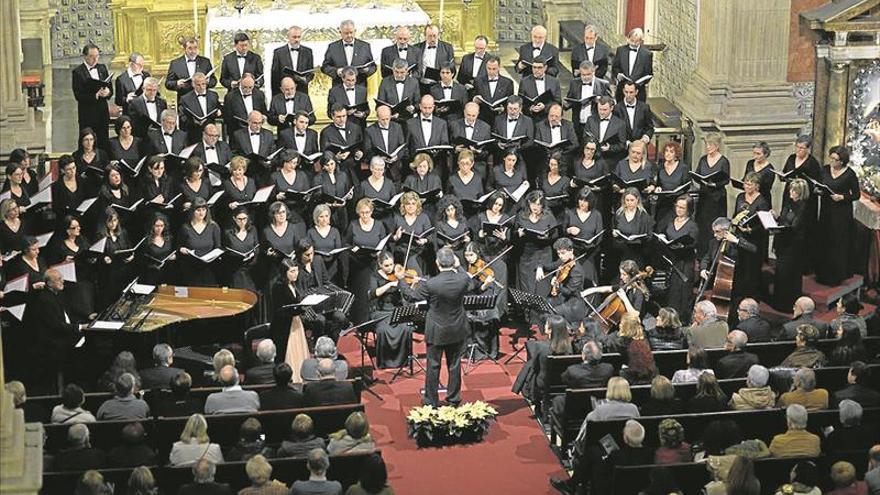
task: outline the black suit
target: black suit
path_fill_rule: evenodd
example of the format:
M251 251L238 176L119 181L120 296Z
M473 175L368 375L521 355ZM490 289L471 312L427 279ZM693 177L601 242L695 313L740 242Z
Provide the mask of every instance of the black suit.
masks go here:
M374 149L377 148L390 153L401 145L407 142L402 126L398 123L393 121L389 123L387 134L388 145L386 148L383 132L379 126L378 122L368 126L365 133L364 150L364 161L369 162L373 156L378 155L383 156ZM408 162L407 150L405 148L397 154L398 159L393 163L388 166L390 172L389 177L394 181L399 183L405 173L402 169L403 164Z
M312 49L301 45L297 51L297 58L296 67L292 67L293 63L289 44L284 44L274 50L271 74L272 96L281 94L281 81L285 75L283 71L284 67L300 72L315 68ZM310 72L303 77L298 77L292 76L297 86L297 91L308 94L308 85L314 77L314 72Z
M819 320L814 319L811 314L802 314L802 315L787 323L783 324L781 333L777 336L777 340L795 340L797 332L797 327L804 324L814 325L819 331L820 338L824 338L828 334L829 324Z
M72 73L72 88L77 104L78 119L80 132L87 127L92 129L97 137L97 147L109 152L109 114L108 101L112 96L112 86L110 95L100 98L96 97L97 87L92 83L90 73L84 63L77 66ZM110 75L105 64L97 63L96 67L99 79L104 80Z
M261 411L270 410L291 409L303 407L304 399L302 392L290 386L279 387L275 387L262 391L259 396L260 400L260 407Z
M154 100L156 108L156 119L154 120L150 117L145 96L140 96L135 98L128 104L127 114L132 119L133 131L134 135L141 138L145 138L150 128L157 128L156 123L161 123L161 115L163 111L167 109L167 103L162 97L157 94Z
M579 103L573 103L568 102L572 111L571 119L579 139L583 139L585 122L581 122L581 115L582 105ZM566 97L567 98L580 100L582 95L583 81L579 76L571 79L570 85ZM610 93L608 81L594 77L590 85L592 90L592 95L610 95ZM597 106L594 100L590 105L591 109L587 118L591 115L595 115L597 111Z
M145 390L154 389L170 389L171 380L172 380L185 370L167 366L156 366L151 368L140 370L139 373L141 380L141 389Z
M554 77L544 75L544 92L550 92L549 100L544 100L544 109L536 113L531 111L528 100L523 99L523 112L526 113L536 121L546 118L551 102L561 103L562 100L560 82ZM526 96L530 98L534 98L538 96L537 83L533 75L523 77L521 81L518 94L521 96Z
M289 114L288 110L286 97L282 92L272 97L268 110L268 120L269 124L278 127L279 129L292 127L292 124L280 121L278 116ZM309 114L309 124L312 125L316 120L312 103L310 98L306 93L296 92L292 100L293 108L293 113L297 113L301 111Z
M48 288L30 292L22 319L22 328L33 336L34 341L27 351L29 353L31 362L41 364L31 366L32 383L38 385L41 391L45 388L50 388L59 371L63 370L67 357L80 335L77 325L72 322L69 312L65 309L61 296Z
M359 184L357 163L354 158L355 150L363 148L363 132L360 126L348 121L345 127L345 137L335 125L328 125L323 128L320 133L320 150L327 150L328 144L347 145L353 145L361 142L361 146L352 150L347 159L338 164L338 170L347 172L351 180L351 184Z
M176 87L179 80L191 78L188 68L185 55L172 60L170 64L166 75L165 84L166 89L172 91L176 91L179 98L193 91L191 79L181 88ZM195 59L195 69L194 73L200 72L207 75L212 70L213 66L209 59L198 54ZM207 88L214 88L217 84L217 78L213 73L207 81Z
M753 365L759 364L759 358L755 354L743 351L737 351L728 354L719 359L714 369L717 379L740 378L747 377L749 368Z
M461 401L460 392L461 385L460 362L464 342L469 334L469 322L463 306L464 295L474 288L474 282L467 274L460 271L444 270L437 275L418 284L414 289L404 282L399 287L402 292L412 299L428 301L428 311L425 324L425 335L427 346L428 367L426 372L425 395L423 402L435 406L439 405L438 389L441 357L445 352L449 379L447 397L449 403L456 404Z
M479 96L489 103L510 96L514 94L514 86L512 80L503 76L499 76L493 93L488 77L484 75L474 80L475 92L475 96ZM480 104L480 119L491 125L493 124L498 114L487 107L486 105Z
M575 153L579 150L579 141L578 136L573 125L570 121L563 119L560 123L560 138L563 140L568 140L569 144L560 149L566 159L567 160L573 157ZM552 142L552 131L551 126L548 120L544 119L536 124L535 129L535 140L539 140L548 143ZM546 151L542 146L541 150Z
M202 128L191 114L201 117L205 115L198 100L200 98L194 92L190 92L178 98L179 116L179 125L187 134L191 144L193 144L201 138L202 132ZM209 113L221 108L218 94L212 90L208 90L205 97L207 112ZM213 122L217 119L216 115L205 122Z
M446 90L441 82L436 83L430 87L430 94L434 97L435 101L450 99L458 101L458 108L454 108L447 112L441 112L441 106L435 107L435 114L449 122L453 120L462 118L464 105L469 101L468 95L468 91L465 86L453 80L450 89ZM445 97L449 93L450 98Z
M343 381L338 381L334 379L329 379L306 383L304 387L304 403L305 407L314 407L341 404L350 404L359 402L351 382Z
M357 81L360 85L365 85L367 78L377 71L373 58L370 45L366 42L359 39L353 40L353 50L351 63L348 63L343 42L341 39L330 43L327 48L325 53L325 57L321 67L321 71L332 78L333 85L337 86L342 84L342 80L337 74L337 69L349 66L356 67L368 64L365 68L357 69L358 74Z
M405 56L401 57L396 43L390 46L383 48L380 54L380 65L381 63L380 74L383 79L392 75L393 71L392 67L395 60L401 58L406 60L408 66L416 65L409 72L410 75L416 78L420 77L420 67L422 59L422 53L420 49L413 45L408 45Z
M328 95L327 115L332 115L332 108L336 103L346 106L351 105L347 96L349 92L342 84L340 84L331 88ZM354 105L360 105L367 102L367 90L366 85L360 84L355 84L354 89L355 96L354 101ZM348 122L357 125L362 129L366 127L366 120L370 113L369 106L366 106L364 110L365 114L362 118L356 117L350 113L348 117Z
M215 146L215 150L218 158L218 165L223 166L229 163L233 156L230 146L225 141L218 140ZM204 142L200 140L193 151L191 156L195 156L200 158L205 161L206 164L209 163L206 158ZM207 179L207 174L204 178Z
M259 384L269 384L274 383L274 377L273 372L275 365L274 361L269 363L261 364L248 369L245 374L245 381L248 385ZM262 402L261 404L261 410L262 408Z
M201 483L191 483L181 486L176 495L233 495L233 492L229 485L225 483L219 483L211 481L213 482Z
M143 83L151 74L147 71L142 71L141 77L137 83L130 77L128 71L124 70L115 79L114 84L115 104L121 108L123 114L128 114L128 108L129 102L126 101L128 94L134 92L138 93L135 98L139 97L143 88Z
M420 113L407 121L407 133L409 144L409 150L410 156L415 156L419 148L449 144L449 137L446 123L443 119L432 115L430 124L431 132L430 136L426 137L423 132L421 115ZM438 160L435 160L436 167Z
M238 130L232 135L231 146L234 151L243 155L248 155L255 152L261 156L266 157L276 149L274 136L272 132L266 129L259 130L260 138L260 150L253 150L250 138L250 128L244 128Z
M626 156L626 124L619 118L611 114L609 122L606 131L600 138L600 120L598 114L594 114L587 121L584 132L585 136L589 133L599 144L596 156L597 161L605 162L606 170L613 170L617 163ZM609 150L603 150L602 146L606 144L610 145Z
M244 57L244 71L240 72L238 61L238 52L234 50L224 56L221 63L221 69L220 82L222 86L231 91L233 81L240 81L244 73L250 73L254 78L258 88L263 86L263 80L256 81L263 75L263 62L261 56L249 50Z
M483 56L483 60L477 70L476 76L474 76L473 71L476 56L475 53L467 53L462 57L459 68L458 68L457 81L463 85L467 86L469 84L473 86L476 78L487 76L485 61L485 57L489 54L487 53Z
M612 64L612 73L613 77L617 78L618 74L622 74L631 80L636 81L648 75L653 75L653 57L651 52L643 46L640 46L637 51L631 51L629 45L623 45L617 48ZM642 101L646 101L647 89L648 81L638 85L639 90L637 98ZM622 101L623 97L623 82L617 83L616 97L617 101ZM634 53L636 57L631 73L629 67L629 62L630 58Z
M149 149L152 154L179 153L187 144L187 133L179 129L175 129L172 133L172 145L171 150L167 149L162 130L158 129L153 129L148 132Z
M474 141L484 141L492 138L491 134L492 130L489 124L481 120L477 119L474 123L470 139ZM457 139L461 137L467 138L467 130L464 118L451 121L448 125L450 140L452 144ZM475 154L476 161L475 164L475 169L486 179L488 175L485 162L489 155L489 146L485 145L481 151Z
M288 128L283 128L278 131L278 144L288 149L294 150L302 154L311 155L319 151L318 140L318 135L316 131L308 127L305 132L305 138L304 149L299 149L296 143L295 136L296 132L293 127L286 127Z
M545 63L547 74L554 76L558 75L559 71L559 52L557 47L545 41L541 47L541 49L537 57L534 56L533 46L532 41L519 46L517 63L523 61L531 63L536 59L546 61ZM517 70L523 78L532 74L532 69L530 65L526 64L523 70Z
M748 337L748 342L752 343L757 342L766 342L771 340L772 337L771 324L758 316L751 316L739 322L736 328L746 333Z
M633 111L633 117L630 121L629 114L629 109L625 100L614 106L614 112L619 118L625 122L627 131L627 140L631 142L639 140L644 136L653 137L654 131L653 121L651 111L648 104L637 99Z
M248 127L247 124L238 119L243 119L247 121L249 117L244 98L240 90L236 89L228 92L224 98L223 109L223 116L226 135L231 137L237 130ZM252 110L259 112L265 116L268 111L262 91L254 90L251 95Z
M376 98L392 105L397 105L406 99L414 108L413 112L417 111L420 98L420 87L418 81L412 77L406 77L403 82L402 95L402 99L398 97L398 83L393 76L388 76L381 80ZM412 116L412 113L396 116L397 121L402 121Z
M571 55L571 70L573 74L578 74L580 64L585 60L589 60L594 64L595 68L594 76L604 78L608 68L610 53L610 47L600 40L597 40L592 50L588 53L585 42L573 47Z
M530 147L535 136L534 123L532 119L526 115L520 114L515 125L512 134L508 135L507 129L509 117L507 113L503 113L495 118L494 123L494 132L500 136L509 137L517 137L525 135L528 138L519 142L518 147L521 149Z
M55 468L60 471L84 471L94 469L101 469L106 467L106 455L104 451L98 448L90 447L85 448L73 448L61 450L55 457Z
M452 45L446 41L438 40L435 48L436 52L435 63L432 68L439 69L440 65L445 62L453 62L454 58L454 49ZM415 45L415 46L420 52L420 59L421 67L427 67L424 62L425 53L429 49L425 40Z
M874 407L880 407L880 392L866 386L858 384L851 384L845 388L834 393L830 406L837 407L841 401L847 399L852 400L860 404L863 408Z

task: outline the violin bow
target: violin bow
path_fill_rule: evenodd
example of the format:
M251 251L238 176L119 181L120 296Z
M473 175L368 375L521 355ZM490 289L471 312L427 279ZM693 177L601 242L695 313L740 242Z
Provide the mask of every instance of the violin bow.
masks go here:
M575 263L581 259L589 253L585 252L575 258L569 262L563 263L557 268L550 272L544 274L542 278L537 281L541 281L552 276L561 270L562 267L568 263Z
M503 251L490 261L485 264L482 268L470 276L473 278L477 277L481 273L486 270L489 266L502 257L513 248L513 246L509 246L503 250Z

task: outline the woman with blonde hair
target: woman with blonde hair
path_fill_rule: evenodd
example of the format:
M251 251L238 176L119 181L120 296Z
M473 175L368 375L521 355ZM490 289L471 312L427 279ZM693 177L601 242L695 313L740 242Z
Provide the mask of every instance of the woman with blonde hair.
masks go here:
M356 295L351 309L350 318L355 325L367 320L369 313L369 301L366 296L376 265L376 259L383 246L378 246L389 233L384 224L373 217L374 208L371 199L363 198L357 202L355 210L357 218L351 221L348 227L344 244L354 248L351 258L348 286L350 291Z
M697 249L697 256L702 258L708 247L709 240L712 236L712 223L716 218L728 216L726 186L730 180L730 164L727 158L721 153L722 147L720 135L711 133L704 138L706 154L700 157L695 173L703 177L711 177L704 182L699 183L700 189L697 213L696 217L699 234Z
M605 400L596 406L586 417L586 421L600 421L614 419L623 419L636 417L640 417L639 408L634 404L632 404L632 395L629 382L624 377L616 376L609 379L606 390L606 395Z
M345 253L330 254L333 250L343 247L342 236L337 227L332 224L334 219L331 206L327 204L319 204L314 208L312 216L314 224L307 230L307 235L315 250L316 255L321 257L330 280L337 285L344 286L347 279L348 260Z
M649 345L645 337L639 314L630 312L622 316L618 333L622 349L621 353L626 356L626 367L620 370L620 375L625 378L631 383L649 383L657 373L656 365Z
M208 425L204 416L200 414L193 414L188 419L181 434L179 441L174 442L169 457L169 463L175 467L191 465L202 458L209 460L214 463L221 463L225 461L219 445L215 443L211 443L208 434Z
M807 244L807 233L811 223L810 216L810 187L804 179L799 178L791 181L787 185L789 201L783 202L782 213L772 212L783 229L776 234L773 245L776 256L776 266L774 278L774 292L772 302L773 307L781 311L789 311L795 301L802 293L802 275L808 263L809 251L804 249Z
M422 206L429 218L434 218L436 211L435 204L442 192L442 184L440 178L434 171L434 164L430 155L426 153L417 153L408 166L416 173L408 174L403 181L403 185L404 189L418 193L424 200ZM427 197L425 194L433 191L437 192Z
M417 192L409 191L401 196L399 211L394 217L393 224L394 233L392 237L394 244L394 254L398 261L402 263L406 262L406 269L415 269L421 274L425 274L425 264L422 258L424 251L430 240L430 233L434 229L426 213L422 211L422 202Z
M366 452L372 452L375 448L375 444L369 432L369 424L366 417L363 412L353 412L347 418L345 422L345 428L330 435L327 450L330 455L336 455L345 453Z
M290 489L283 483L277 480L272 479L273 467L262 454L258 454L247 461L245 468L246 473L251 482L251 486L241 489L237 495L287 495Z
M620 206L614 214L612 235L613 241L613 252L618 260L633 260L640 264L644 257L645 245L655 225L651 216L644 208L641 194L634 188L626 188L623 192Z

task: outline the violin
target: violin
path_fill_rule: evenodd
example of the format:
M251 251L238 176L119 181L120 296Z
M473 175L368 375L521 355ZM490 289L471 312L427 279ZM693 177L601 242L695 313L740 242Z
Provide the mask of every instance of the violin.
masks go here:
M570 274L575 264L575 260L573 259L562 264L559 268L555 276L551 281L551 288L550 295L554 297L559 296L559 287L563 284Z
M425 280L425 278L419 275L418 271L415 269L404 269L403 272L404 273L403 277L399 278L396 273L400 269L402 269L402 265L396 263L394 271L390 274L384 274L384 272L380 272L388 281L392 282L402 280L409 285L412 285L421 280Z
M472 276L476 276L481 282L485 282L489 277L494 277L494 272L487 264L484 260L478 258L474 263L469 264L467 271L468 274Z

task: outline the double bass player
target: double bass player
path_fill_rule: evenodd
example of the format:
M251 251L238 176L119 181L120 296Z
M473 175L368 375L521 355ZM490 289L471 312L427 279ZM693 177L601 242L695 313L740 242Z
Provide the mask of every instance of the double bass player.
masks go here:
M706 253L700 261L700 277L704 280L696 301L699 301L706 288L714 282L713 295L713 300L718 308L718 318L727 319L728 308L736 308L740 300L748 295L742 293L742 289L737 283L737 274L738 268L736 262L740 250L752 253L757 253L757 246L742 237L734 234L733 229L735 222L725 217L719 217L712 222L713 237L710 239ZM728 295L721 294L721 287L730 287ZM722 309L722 301L726 303Z

